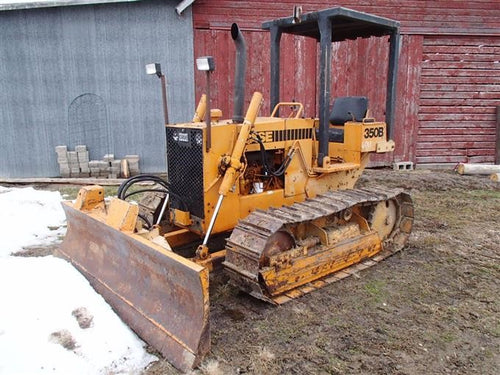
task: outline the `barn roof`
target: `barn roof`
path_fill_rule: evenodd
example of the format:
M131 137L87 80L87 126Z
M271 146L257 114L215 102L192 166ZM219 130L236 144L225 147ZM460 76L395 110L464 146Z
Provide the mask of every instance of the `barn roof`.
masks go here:
M0 11L40 8L82 5L104 4L109 3L137 2L142 0L0 0ZM195 1L193 0L184 0L179 2L178 6L176 8L177 13L180 14Z
M139 1L141 0L16 0L0 0L0 11L37 8L56 7L64 6L81 5L101 4L106 3L131 2Z

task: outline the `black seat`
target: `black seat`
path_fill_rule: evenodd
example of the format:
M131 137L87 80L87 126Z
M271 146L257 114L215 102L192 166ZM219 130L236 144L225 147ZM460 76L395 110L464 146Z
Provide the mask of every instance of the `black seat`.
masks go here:
M368 107L368 100L366 97L356 96L351 96L349 97L340 97L335 99L331 113L329 118L330 124L335 125L343 125L349 121L362 121L366 115Z
M333 105L332 110L330 114L329 119L331 125L343 125L349 121L362 121L366 115L368 107L368 99L365 97L352 96L350 97L340 97L335 99ZM344 143L344 129L336 128L328 128L328 141L331 142ZM316 134L319 138L319 129L317 129Z
M332 110L330 114L329 119L331 125L343 125L348 121L362 121L366 114L368 107L368 99L365 97L350 96L352 97L340 97L335 99L333 105ZM331 142L344 143L344 129L334 128L328 128L328 141ZM319 136L319 130L316 135Z

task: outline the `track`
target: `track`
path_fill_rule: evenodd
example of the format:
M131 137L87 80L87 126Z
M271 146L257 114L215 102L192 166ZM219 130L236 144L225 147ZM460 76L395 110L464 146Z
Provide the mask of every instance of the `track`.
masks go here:
M334 282L375 264L402 249L408 240L413 224L413 205L410 195L399 189L374 188L376 189L357 189L329 192L287 207L271 208L265 211L257 210L238 223L227 242L225 268L231 278L231 283L255 297L276 304L281 304L330 283ZM282 244L287 242L288 233L295 233L300 226L304 227L326 218L347 216L353 211L364 217L360 221L367 224L361 234L350 238L346 238L332 247L318 241L311 243L311 237L304 241L298 240L288 246ZM287 277L290 281L290 290L282 291L285 286L275 289L268 282L271 272L275 279ZM280 250L283 255L270 257L276 261L270 263L267 255L270 248L276 249L276 246L286 246ZM386 234L385 225L392 220Z

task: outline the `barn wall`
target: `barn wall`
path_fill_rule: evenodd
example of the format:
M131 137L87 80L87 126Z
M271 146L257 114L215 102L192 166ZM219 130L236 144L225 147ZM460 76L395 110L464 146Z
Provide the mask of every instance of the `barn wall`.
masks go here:
M423 41L422 76L420 81L419 126L417 141L416 161L420 164L426 163L453 164L464 162L480 163L485 162L494 163L495 155L496 120L496 106L500 105L500 37L437 37L426 36Z
M402 23L402 32L406 34L444 34L475 35L499 34L499 13L498 0L476 0L472 1L454 0L346 0L331 2L315 0L284 0L272 2L264 0L249 0L245 1L223 0L197 0L194 5L194 28L218 28L225 27L232 22L237 22L246 28L253 28L260 29L262 22L278 18L292 16L293 5L302 5L304 13L336 6L341 6L397 20Z
M421 163L447 163L462 155L473 161L489 161L494 148L495 137L493 133L495 122L492 116L493 101L498 104L498 53L496 44L500 35L500 9L496 0L471 1L467 2L455 0L437 1L380 0L376 1L343 1L333 4L398 20L401 24L402 37L395 118L395 131L396 151L391 155L373 158L375 165L387 164L393 161L411 161ZM250 52L247 75L246 104L254 90L262 91L265 98L269 98L269 35L260 29L263 21L281 17L289 17L296 2L288 0L277 2L258 1L198 0L193 7L193 21L195 29L195 56L210 54L216 58L215 81L221 80L213 98L216 104L229 117L232 110L232 88L234 69L234 50L229 31L232 22L237 22L244 32ZM378 38L345 42L333 46L333 76L332 97L346 95L365 95L369 97L372 114L379 119L384 118L387 42ZM287 36L282 41L282 64L281 100L299 100L305 104L307 117L316 115L317 54L315 43L297 37ZM482 53L474 53L474 68L456 64L447 70L443 67L451 62L434 60L428 62L430 42L437 34L459 46L469 40L492 47L488 58ZM465 107L472 107L479 103L456 92L447 94L447 90L464 90L484 90L481 95L489 100L487 108L473 110L488 112L475 115L473 122L481 134L468 135L471 123L463 123L471 114L459 118L453 110L459 100L467 100ZM463 87L444 85L437 89L429 86L430 75L437 72L452 77L457 74L462 76ZM449 154L448 147L456 144L431 144L439 132L443 132L442 138L463 136L461 151L456 155ZM325 9L325 3L315 0L300 1L304 12ZM450 131L444 131L448 126L430 128L430 124L450 115L448 122L458 120ZM439 106L425 104L431 102L440 104L450 94L456 102L448 105L444 112L437 113ZM196 72L196 99L204 92L204 76ZM490 79L491 85L476 86L481 70L485 79ZM268 113L270 109L267 100L261 112ZM485 64L489 64L487 69L481 69Z
M59 172L54 147L59 144L74 145L83 143L89 147L91 158L101 159L104 153L114 153L117 158L128 154L140 154L141 167L144 172L161 172L165 170L165 135L159 78L145 74L144 65L153 62L160 62L167 77L170 120L175 122L189 120L192 116L194 106L193 41L192 17L190 8L180 18L174 11L177 2L142 1L144 2L6 11L0 13L0 129L2 133L0 140L0 177L28 177L57 176Z

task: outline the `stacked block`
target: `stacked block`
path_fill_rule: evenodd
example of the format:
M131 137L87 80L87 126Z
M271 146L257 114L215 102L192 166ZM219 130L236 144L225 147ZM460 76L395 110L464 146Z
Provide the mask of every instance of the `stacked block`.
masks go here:
M127 161L129 169L130 175L132 176L140 174L139 161L139 155L126 155L125 158Z
M79 145L75 146L75 151L77 155L78 164L80 172L79 177L89 177L90 175L89 160L89 153L85 145Z
M61 146L56 146L55 149L57 156L57 163L58 161L61 177L66 177L64 178L70 177L70 170L67 152L67 146L63 145L59 145Z
M61 177L67 177L82 178L86 177L101 178L108 178L113 179L123 177L121 169L122 160L114 158L114 154L108 154L104 155L102 160L89 160L89 154L86 145L76 145L74 151L68 151L67 146L63 145L54 147L57 154L57 159L60 169ZM130 175L136 175L140 173L139 166L139 155L127 155L125 158L129 166Z

